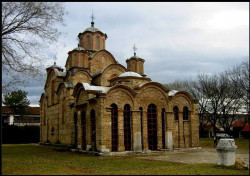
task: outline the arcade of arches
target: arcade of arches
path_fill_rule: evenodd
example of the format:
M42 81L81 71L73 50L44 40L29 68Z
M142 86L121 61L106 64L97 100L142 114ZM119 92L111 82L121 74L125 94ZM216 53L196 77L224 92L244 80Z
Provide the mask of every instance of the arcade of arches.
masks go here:
M47 79L44 88L44 92L41 96L40 102L41 112L41 132L40 137L41 143L50 143L55 144L68 145L80 150L103 152L135 151L168 149L190 147L197 147L199 144L198 128L199 122L198 117L197 102L186 92L180 92L168 90L160 83L154 82L144 74L144 65L145 60L137 56L135 52L131 58L127 59L127 68L117 62L113 55L105 49L105 42L107 35L94 26L92 21L91 26L78 35L79 39L79 43L77 47L68 53L68 57L66 61L65 70L55 64L47 68Z

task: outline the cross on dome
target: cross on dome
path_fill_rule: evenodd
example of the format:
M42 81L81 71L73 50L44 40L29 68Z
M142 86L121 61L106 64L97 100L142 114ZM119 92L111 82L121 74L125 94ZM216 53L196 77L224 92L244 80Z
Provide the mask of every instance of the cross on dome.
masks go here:
M136 52L137 48L136 49L135 43L133 48L134 52L134 56L136 56Z
M93 14L93 10L92 12L91 19L92 20L91 23L91 27L94 27L94 20L95 18Z

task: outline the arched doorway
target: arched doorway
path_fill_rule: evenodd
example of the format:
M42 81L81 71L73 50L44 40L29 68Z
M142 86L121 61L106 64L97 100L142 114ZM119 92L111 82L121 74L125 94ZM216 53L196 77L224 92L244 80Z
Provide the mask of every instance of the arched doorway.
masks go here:
M78 140L77 142L78 134L77 121L77 114L75 111L74 116L74 135L75 133L74 138L74 145L76 149L77 147Z
M96 150L96 119L95 110L92 109L90 114L91 118L91 131L92 135L91 133L92 144L93 146L92 147L95 152Z
M86 113L87 112L83 111L81 113L81 121L82 135L82 149L85 150L86 150L86 144L87 146L86 141Z
M131 151L131 111L129 103L128 105L127 103L124 107L124 114L123 112L124 120L124 141L125 151Z
M152 104L151 103L148 107L147 112L147 119L148 135L148 148L151 150L157 150L157 109L156 105Z
M112 104L111 107L112 107L111 112L111 137L112 143L111 150L114 151L118 151L118 108L116 104Z

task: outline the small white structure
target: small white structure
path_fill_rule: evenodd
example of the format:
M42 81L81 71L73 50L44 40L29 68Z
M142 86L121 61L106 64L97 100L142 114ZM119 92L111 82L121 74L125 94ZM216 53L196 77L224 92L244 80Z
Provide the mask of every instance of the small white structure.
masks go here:
M234 139L220 139L219 143L216 148L216 149L218 153L218 165L231 166L235 164L235 152L237 148L237 145L236 147Z

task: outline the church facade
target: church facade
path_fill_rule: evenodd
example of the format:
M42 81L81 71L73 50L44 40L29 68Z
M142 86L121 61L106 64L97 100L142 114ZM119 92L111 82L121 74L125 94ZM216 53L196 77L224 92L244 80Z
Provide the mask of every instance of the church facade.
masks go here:
M78 35L79 41L78 47L68 52L68 57L65 66L65 71L60 67L55 64L46 69L47 75L44 91L40 99L40 110L41 118L40 139L41 143L48 143L66 145L76 149L88 151L105 152L141 151L193 147L199 146L199 129L198 108L197 101L192 98L187 92L180 92L168 90L161 84L153 81L144 74L144 64L145 60L137 56L136 53L130 58L126 60L126 67L118 63L112 54L104 48L107 35L94 26L93 20L91 26Z

